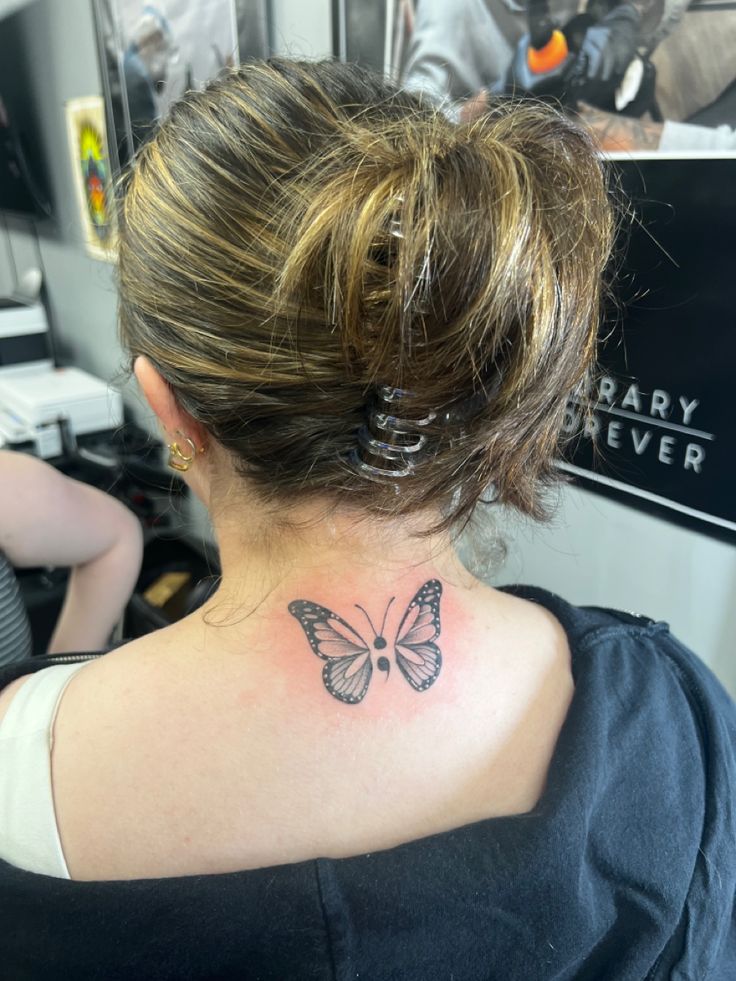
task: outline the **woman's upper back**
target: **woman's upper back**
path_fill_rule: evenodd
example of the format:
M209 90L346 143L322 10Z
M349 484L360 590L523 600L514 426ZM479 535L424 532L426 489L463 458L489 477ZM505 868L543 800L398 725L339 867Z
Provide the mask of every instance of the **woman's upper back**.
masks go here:
M301 643L298 629L279 640L268 630L260 643L240 630L201 631L203 650L194 629L161 633L88 665L68 685L56 720L53 759L54 798L63 849L72 879L120 879L232 871L328 855L337 857L375 851L487 817L530 811L542 793L550 760L573 693L567 644L559 624L536 606L499 594L492 616L508 624L491 630L487 621L469 622L464 632L443 642L444 676L431 690L417 693L399 675L375 677L361 705L346 705L329 696L322 685L320 661Z
M21 938L32 932L54 963L72 968L74 977L121 977L156 969L156 977L340 977L358 974L372 978L517 977L666 978L678 969L683 976L726 978L734 966L731 935L736 862L733 843L736 825L733 792L736 721L733 705L710 673L659 625L569 608L554 597L536 594L564 623L570 642L576 691L555 749L547 785L539 803L523 815L483 820L399 846L344 859L288 863L231 875L82 883L48 879L2 866L0 893L8 964L28 966L32 957ZM348 774L358 787L369 750L349 748L336 755L333 742L325 744L322 765ZM304 780L285 794L300 819L334 821L330 798L303 802ZM378 767L363 778L364 801L379 810L396 788L380 786ZM184 765L201 786L212 778L197 768L222 764L222 755ZM177 825L193 803L180 797L176 812L163 794L164 818ZM231 778L240 763L251 767L253 757L241 741L240 755L227 753ZM272 811L271 839L276 841L291 817ZM439 724L421 748L427 754L443 740L447 727ZM179 686L184 710L190 708L186 671ZM231 827L248 825L249 798ZM231 716L215 727L227 744ZM300 765L320 748L310 744L297 756ZM136 732L130 733L134 759L142 756ZM297 712L291 722L297 738L304 738ZM255 785L250 794L262 812L264 801ZM108 756L104 765L112 774L120 761ZM119 702L136 694L113 688ZM184 753L197 743L183 733ZM43 913L27 918L30 902ZM166 719L157 722L166 745ZM129 774L123 770L120 787L129 787ZM259 746L257 726L248 740ZM233 685L233 704L243 693ZM403 750L400 729L393 737Z

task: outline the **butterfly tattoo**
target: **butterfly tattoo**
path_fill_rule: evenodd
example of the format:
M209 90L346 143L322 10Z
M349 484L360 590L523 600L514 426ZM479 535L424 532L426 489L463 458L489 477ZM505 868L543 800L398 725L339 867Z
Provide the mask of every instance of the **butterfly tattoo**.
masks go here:
M387 605L380 631L376 630L366 611L356 604L368 621L374 636L372 644L367 643L359 632L338 615L325 607L307 600L296 600L289 603L288 610L299 622L314 653L327 662L323 667L322 676L325 687L334 698L349 704L359 703L367 693L373 672L372 650L383 651L389 646L383 634L389 608L395 597ZM442 664L441 651L435 642L440 634L440 602L443 585L433 578L422 585L409 604L401 620L393 646L396 664L406 681L417 691L425 691L437 680ZM384 654L377 657L376 666L388 676L391 662Z

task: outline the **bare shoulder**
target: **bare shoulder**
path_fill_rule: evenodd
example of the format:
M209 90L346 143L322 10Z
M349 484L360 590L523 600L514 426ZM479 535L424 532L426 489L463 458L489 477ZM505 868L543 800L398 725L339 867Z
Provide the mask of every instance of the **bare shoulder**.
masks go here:
M546 607L510 593L494 590L488 629L489 644L485 646L484 655L488 662L485 676L499 711L514 711L525 705L528 713L524 727L527 732L546 733L543 741L551 747L556 741L558 731L570 706L575 690L572 655L567 634L563 626Z
M90 760L112 750L117 739L131 754L134 748L134 732L146 746L161 717L168 715L172 718L201 701L202 687L207 675L196 665L201 649L195 633L176 624L132 641L89 663L71 679L60 705L56 723L55 738L73 754L80 748ZM100 753L92 752L91 746L99 747Z
M91 705L89 696L94 689L97 696L104 694L115 697L115 677L129 685L136 677L136 664L144 664L143 651L151 645L126 644L126 646L92 661L84 661L84 669L76 674L68 687L81 695L81 703ZM30 672L16 679L0 690L0 724L8 713L11 703L18 692L37 672ZM65 692L64 702L70 701L71 696ZM44 670L53 670L56 666L52 664ZM122 653L123 657L116 657L117 653Z
M526 660L531 665L551 661L570 664L571 657L567 635L563 626L545 606L508 592L490 587L483 587L489 593L489 600L486 606L497 642L505 643L509 651L513 651L514 662L520 663Z
M511 593L500 593L510 614L518 625L520 634L522 638L528 633L530 638L544 642L544 650L558 655L565 652L569 653L568 637L562 624L546 607L536 602L524 599Z

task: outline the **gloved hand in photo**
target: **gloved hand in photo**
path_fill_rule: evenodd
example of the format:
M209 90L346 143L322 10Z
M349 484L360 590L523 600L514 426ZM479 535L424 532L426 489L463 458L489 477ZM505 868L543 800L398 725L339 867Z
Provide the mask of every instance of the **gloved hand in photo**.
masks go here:
M625 3L616 7L603 18L599 23L588 28L584 36L576 61L575 74L580 84L601 83L618 83L636 54L640 41L640 29L641 15L633 4Z

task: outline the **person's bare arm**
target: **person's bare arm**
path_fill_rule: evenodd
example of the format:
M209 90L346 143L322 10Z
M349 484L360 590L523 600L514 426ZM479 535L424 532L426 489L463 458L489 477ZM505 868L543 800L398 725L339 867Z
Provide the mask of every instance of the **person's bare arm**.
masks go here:
M609 152L657 151L662 137L663 124L642 119L638 119L607 112L580 102L580 119L593 133L602 151Z
M64 476L47 464L25 454L0 450L0 547L14 566L21 567L52 565L72 568L63 608L49 646L49 652L96 650L105 645L133 590L140 568L142 552L142 535L139 522L124 505L100 491Z

